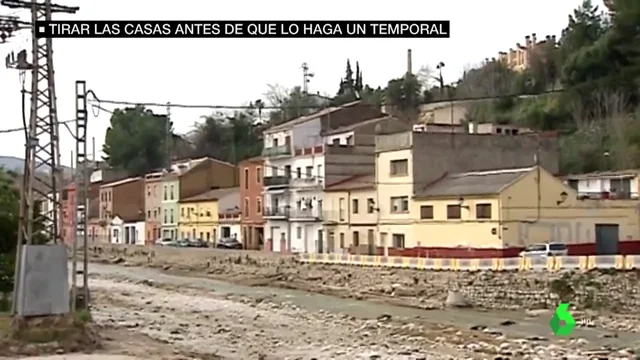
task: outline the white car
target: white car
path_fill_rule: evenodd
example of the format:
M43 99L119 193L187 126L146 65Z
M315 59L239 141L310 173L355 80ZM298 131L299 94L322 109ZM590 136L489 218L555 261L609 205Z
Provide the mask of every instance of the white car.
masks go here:
M531 245L526 248L519 255L522 257L527 257L550 256L568 256L568 249L566 244L560 243L547 243L545 244L537 244Z
M175 242L171 239L167 239L169 238L165 239L160 239L156 240L155 245L160 246L169 246Z

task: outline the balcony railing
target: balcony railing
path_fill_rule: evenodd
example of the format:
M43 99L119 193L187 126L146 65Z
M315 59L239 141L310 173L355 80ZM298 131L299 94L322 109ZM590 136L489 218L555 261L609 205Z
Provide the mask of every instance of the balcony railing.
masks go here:
M285 176L265 176L263 179L264 186L267 187L273 187L278 186L282 187L285 186L289 186L290 178L291 177Z
M265 157L292 156L291 146L290 144L286 144L284 145L264 148L262 154Z
M321 209L317 209L313 208L314 209L294 209L290 210L290 218L299 219L317 220L321 220L323 218L322 211Z
M314 176L312 177L293 178L291 181L291 185L295 187L304 188L322 187L322 179Z
M265 207L263 210L263 217L288 217L290 211L288 207L282 206L278 207Z

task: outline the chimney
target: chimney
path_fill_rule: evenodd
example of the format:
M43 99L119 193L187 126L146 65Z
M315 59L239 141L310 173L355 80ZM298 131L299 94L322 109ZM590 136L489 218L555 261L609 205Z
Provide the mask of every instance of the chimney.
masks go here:
M537 43L537 35L538 34L534 33L532 35L532 44L534 47Z
M407 51L407 72L408 74L412 74L412 51L413 50L409 49Z

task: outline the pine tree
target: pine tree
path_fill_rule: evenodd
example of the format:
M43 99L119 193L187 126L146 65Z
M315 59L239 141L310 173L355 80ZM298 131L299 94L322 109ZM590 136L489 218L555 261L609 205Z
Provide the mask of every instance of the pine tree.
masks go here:
M344 81L345 83L345 87L347 87L348 91L353 91L355 85L353 75L354 75L350 62L349 58L347 61L346 69L346 73Z
M359 93L363 90L362 73L359 66L359 62L356 62L356 78L354 88L354 90L358 92Z

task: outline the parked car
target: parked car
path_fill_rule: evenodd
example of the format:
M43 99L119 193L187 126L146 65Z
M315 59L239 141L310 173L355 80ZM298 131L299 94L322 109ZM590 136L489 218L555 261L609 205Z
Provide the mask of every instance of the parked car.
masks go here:
M167 239L160 239L156 240L155 245L162 246L171 246L174 241L171 239L165 238Z
M531 245L526 248L519 255L522 257L527 257L550 256L564 256L568 255L568 249L566 244L560 243L555 243L551 243L541 244L537 244Z
M220 238L216 244L216 248L221 249L242 249L243 247L241 243L235 238L222 238L221 240Z
M197 239L193 240L189 240L189 247L202 248L208 248L209 246L207 242L201 239Z
M184 240L178 240L173 242L168 246L179 247L189 247L190 244L188 240L182 239Z

